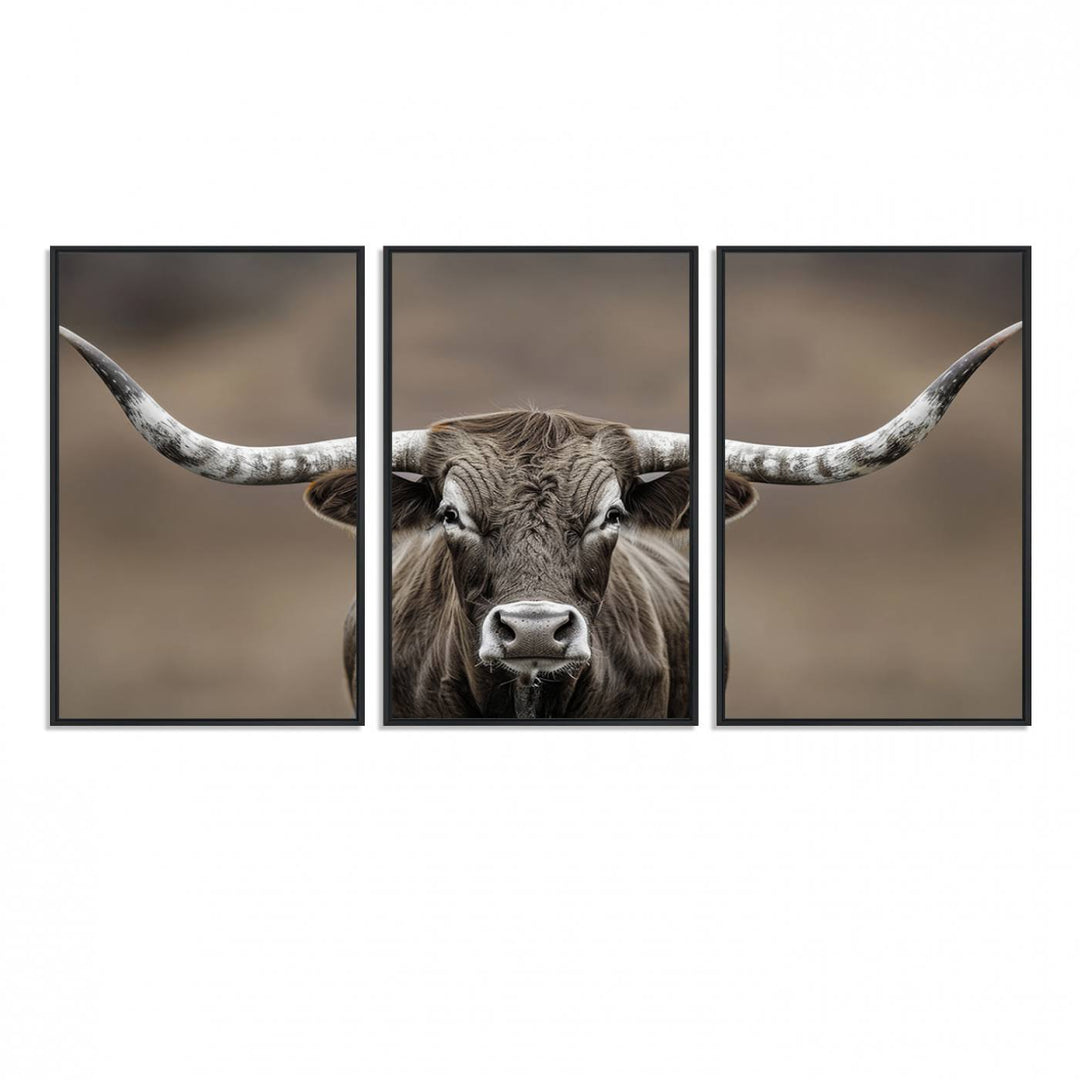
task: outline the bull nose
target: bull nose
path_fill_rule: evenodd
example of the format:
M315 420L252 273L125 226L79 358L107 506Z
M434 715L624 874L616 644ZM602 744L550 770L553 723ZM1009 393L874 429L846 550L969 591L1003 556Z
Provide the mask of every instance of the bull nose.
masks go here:
M538 668L569 663L579 663L589 659L588 630L583 616L574 606L543 601L524 601L496 606L488 614L482 626L480 660L509 662L544 661Z

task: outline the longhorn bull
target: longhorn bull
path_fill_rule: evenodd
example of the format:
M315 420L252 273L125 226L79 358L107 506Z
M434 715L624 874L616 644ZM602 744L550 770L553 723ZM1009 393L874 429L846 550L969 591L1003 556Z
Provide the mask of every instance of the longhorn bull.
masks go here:
M392 608L392 712L395 717L442 719L483 718L687 718L690 706L689 565L679 542L687 529L690 510L690 439L686 434L638 429L565 412L528 410L455 418L424 429L393 432L391 492L394 538Z

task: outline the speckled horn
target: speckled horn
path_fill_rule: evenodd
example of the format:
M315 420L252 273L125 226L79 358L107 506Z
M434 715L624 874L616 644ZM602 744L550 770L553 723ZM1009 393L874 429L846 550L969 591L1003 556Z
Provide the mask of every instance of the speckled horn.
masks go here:
M884 467L904 456L924 439L937 424L968 379L997 348L1022 328L1022 322L1017 322L986 339L952 364L900 413L877 430L846 442L814 447L784 446L725 440L725 468L753 482L795 485L814 485L842 482L866 475Z
M338 469L355 468L357 461L357 441L355 437L286 446L251 447L222 442L202 435L185 426L168 413L118 365L97 347L61 326L59 332L83 357L107 386L134 427L147 442L170 460L197 474L210 479L241 485L270 485L306 482Z
M391 470L418 474L422 472L422 465L428 438L428 429L406 429L392 432Z
M637 453L639 473L665 472L690 466L690 436L683 433L646 429L636 429L630 428L629 433Z

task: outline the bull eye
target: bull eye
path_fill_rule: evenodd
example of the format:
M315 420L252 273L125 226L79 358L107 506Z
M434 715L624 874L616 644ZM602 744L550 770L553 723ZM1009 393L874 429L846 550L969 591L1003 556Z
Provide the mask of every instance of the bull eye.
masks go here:
M604 527L617 527L624 520L625 512L621 506L612 506L607 512L605 516L604 523Z
M440 518L443 524L451 525L460 523L460 517L458 512L453 506L445 506L440 513Z

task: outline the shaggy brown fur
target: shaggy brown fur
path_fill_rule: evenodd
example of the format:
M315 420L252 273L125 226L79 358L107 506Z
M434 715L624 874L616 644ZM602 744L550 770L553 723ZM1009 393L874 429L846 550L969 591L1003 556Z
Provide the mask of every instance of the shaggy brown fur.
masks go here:
M725 525L730 520L740 517L751 511L758 501L757 492L752 485L742 477L730 472L725 471L723 488ZM729 670L729 642L725 626L723 636L723 687L726 688Z
M445 421L431 427L420 481L391 479L394 538L392 617L392 712L395 717L449 719L514 717L514 675L482 666L478 659L479 630L492 606L529 598L575 605L588 622L592 659L584 668L547 677L541 683L536 716L560 718L680 718L689 715L689 569L678 543L690 521L689 470L676 470L648 483L640 480L633 446L625 426L557 411L509 411ZM452 475L478 533L464 538L435 519L447 479ZM614 479L627 513L624 525L585 537L585 526L606 508L603 500Z
M358 473L354 470L339 470L317 479L308 486L304 494L305 503L318 515L355 533L358 519ZM358 702L358 627L355 597L346 616L344 635L344 663L351 700L355 710Z
M724 475L724 516L725 522L732 518L741 516L750 511L756 505L758 498L756 491L750 483L740 476L726 471Z

